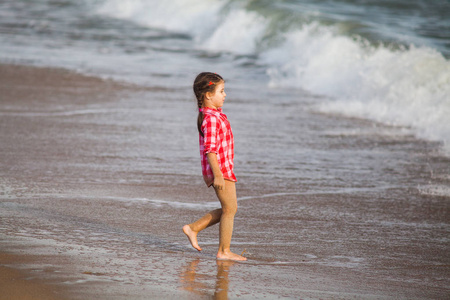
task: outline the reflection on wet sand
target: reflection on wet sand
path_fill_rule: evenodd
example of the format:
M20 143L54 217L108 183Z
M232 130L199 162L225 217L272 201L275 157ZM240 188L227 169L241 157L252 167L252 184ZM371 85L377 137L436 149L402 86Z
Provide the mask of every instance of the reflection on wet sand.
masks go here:
M209 296L213 285L208 283L211 276L199 271L199 263L202 261L198 258L193 260L185 266L181 272L180 277L183 288L188 291L200 296ZM237 262L231 261L226 261L216 260L217 267L217 271L214 289L214 294L213 299L228 299L229 281L229 277L230 267Z
M215 288L214 299L228 299L229 280L228 276L229 276L230 267L237 262L231 261L223 261L217 260L217 270L216 283Z

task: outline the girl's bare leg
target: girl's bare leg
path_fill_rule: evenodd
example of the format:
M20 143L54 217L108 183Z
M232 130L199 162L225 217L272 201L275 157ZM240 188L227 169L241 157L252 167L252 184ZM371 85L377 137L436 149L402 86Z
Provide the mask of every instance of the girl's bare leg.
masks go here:
M237 209L237 201L235 183L231 181L225 180L225 189L221 190L215 189L217 195L221 204L222 208L211 211L193 223L184 226L183 231L187 236L192 246L199 251L203 249L198 245L197 236L200 231L217 223L220 222L219 233L219 249L217 255L217 259L241 261L247 260L245 257L231 252L230 247L234 223L234 219Z
M215 189L216 193L221 203L222 209L220 220L219 235L219 249L217 255L217 259L243 261L248 259L240 255L231 252L230 247L234 223L234 217L236 213L237 209L237 201L235 183L231 181L225 180L225 189L221 190Z
M220 221L222 213L222 209L216 209L204 215L204 216L193 223L184 226L183 231L187 236L192 246L199 251L203 250L198 244L197 238L197 234L202 230L213 225L218 223Z

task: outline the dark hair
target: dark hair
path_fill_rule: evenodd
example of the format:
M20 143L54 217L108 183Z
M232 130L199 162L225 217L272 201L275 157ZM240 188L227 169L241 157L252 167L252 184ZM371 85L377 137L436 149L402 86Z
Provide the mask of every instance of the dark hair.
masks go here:
M224 79L219 75L215 73L207 72L203 72L198 74L194 81L193 88L194 93L196 97L197 101L198 108L202 108L204 103L205 95L208 92L213 93L216 88L218 83L224 82ZM197 122L197 126L199 134L203 136L203 132L201 130L201 126L204 118L203 113L199 111Z

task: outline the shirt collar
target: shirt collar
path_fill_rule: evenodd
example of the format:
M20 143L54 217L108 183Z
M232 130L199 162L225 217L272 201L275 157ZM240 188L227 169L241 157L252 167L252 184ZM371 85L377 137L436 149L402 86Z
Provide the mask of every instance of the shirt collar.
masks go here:
M223 114L222 108L221 107L217 109L215 109L207 107L203 107L202 110L203 113L209 113L214 115L218 115L219 116Z

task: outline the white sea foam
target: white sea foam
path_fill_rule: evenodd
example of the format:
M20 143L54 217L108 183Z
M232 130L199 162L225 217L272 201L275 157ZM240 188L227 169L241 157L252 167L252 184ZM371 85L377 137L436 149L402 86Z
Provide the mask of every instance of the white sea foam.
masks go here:
M408 49L394 51L382 46L376 48L357 40L334 34L332 28L321 27L316 24L309 24L300 30L286 34L284 44L263 54L264 61L269 64L268 73L271 78L270 85L278 87L292 87L301 88L315 93L329 96L331 100L317 104L319 111L372 119L377 121L394 125L412 127L420 137L432 140L443 141L446 152L450 154L450 91L450 62L434 49L412 47Z
M128 20L151 28L182 33L189 34L195 32L195 37L201 37L210 33L219 21L219 12L223 6L223 2L216 0L205 1L185 0L161 1L131 0L106 0L97 9L98 13L121 19Z
M427 186L422 186L418 188L419 192L424 195L438 196L443 197L449 197L450 199L450 188L449 186L439 185L431 185Z
M257 46L259 41L264 34L267 25L265 19L261 16L255 13L239 9L228 15L217 27L210 37L201 43L201 47L209 50L230 52L238 54L254 54L257 50ZM245 30L245 34L243 34L243 30Z
M443 142L446 153L450 155L450 79L450 62L440 53L432 48L411 46L403 49L393 49L388 45L373 46L363 39L340 34L338 27L326 26L313 21L302 21L288 30L274 27L277 16L268 14L265 15L245 8L242 2L183 0L176 0L168 2L136 0L104 0L97 13L123 19L156 29L172 31L189 35L194 43L194 47L203 50L238 54L248 54L258 56L258 62L266 66L270 86L303 89L316 94L328 96L328 100L321 100L317 105L318 110L327 113L338 113L355 117L366 118L393 125L411 127L420 138Z
M225 1L176 0L168 2L137 0L107 0L97 9L98 13L121 19L128 20L151 28L182 33L190 35L196 43L198 48L213 51L246 54L253 54L256 50L256 46L266 27L264 18L256 13L247 11L238 7L234 7L227 14L223 14ZM246 34L242 34L244 29Z
M70 194L59 194L55 195L51 194L39 194L39 197L47 196L48 197L54 197L62 199L91 199L111 201L118 201L132 204L137 203L147 203L153 205L157 207L168 206L176 208L188 209L195 210L199 210L219 208L220 204L216 201L196 203L187 202L183 202L172 200L153 199L147 198L124 197L112 196L86 195Z

